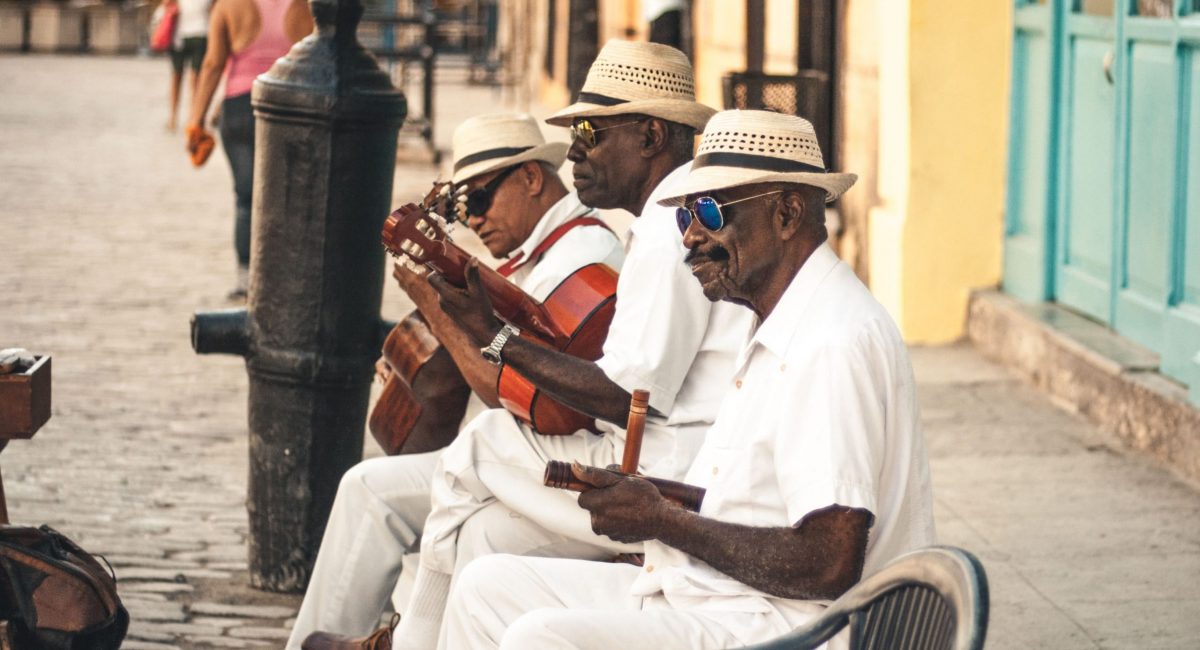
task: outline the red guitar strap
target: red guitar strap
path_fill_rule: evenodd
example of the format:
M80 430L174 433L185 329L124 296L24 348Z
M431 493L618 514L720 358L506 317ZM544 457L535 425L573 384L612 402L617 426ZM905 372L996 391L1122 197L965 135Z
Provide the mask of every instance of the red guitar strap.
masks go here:
M536 260L549 249L568 232L574 228L582 226L600 226L612 232L608 225L598 218L589 216L580 216L563 223L555 229L541 242L536 246L527 258L520 252L495 270L502 276L506 278L532 260Z

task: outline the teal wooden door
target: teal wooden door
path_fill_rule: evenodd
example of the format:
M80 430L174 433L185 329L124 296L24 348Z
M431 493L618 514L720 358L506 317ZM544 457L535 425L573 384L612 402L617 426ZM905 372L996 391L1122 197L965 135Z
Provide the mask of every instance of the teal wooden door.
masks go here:
M1054 300L1108 325L1161 355L1163 371L1189 385L1193 401L1200 405L1200 0L1042 0L1019 2L1016 7L1006 240L1005 289L1026 300Z

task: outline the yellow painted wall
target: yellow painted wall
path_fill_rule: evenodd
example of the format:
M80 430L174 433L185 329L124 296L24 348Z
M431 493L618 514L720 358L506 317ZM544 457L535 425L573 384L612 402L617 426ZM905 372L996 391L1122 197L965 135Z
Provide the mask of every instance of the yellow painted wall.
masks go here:
M908 56L909 141L907 203L900 242L900 326L909 342L944 342L962 337L969 291L975 287L996 285L1001 278L1012 2L971 2L949 3L931 0L910 0ZM888 102L880 101L881 112L888 111ZM887 245L873 239L869 246Z

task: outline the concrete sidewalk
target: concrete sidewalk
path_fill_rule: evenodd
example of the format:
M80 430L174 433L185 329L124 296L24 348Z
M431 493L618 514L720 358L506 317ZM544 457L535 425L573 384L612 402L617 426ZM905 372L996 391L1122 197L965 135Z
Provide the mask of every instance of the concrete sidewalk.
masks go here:
M231 182L221 151L201 170L192 170L182 152L182 135L165 133L166 60L0 55L0 347L18 345L54 355L54 419L32 440L12 443L0 457L12 520L21 523L49 523L114 563L133 621L126 649L279 647L300 598L251 590L245 572L246 378L242 362L232 357L198 357L190 351L187 322L193 310L222 306L233 279ZM913 350L933 468L940 540L976 552L990 573L993 606L988 648L1198 648L1200 640L1200 493L1139 456L1124 453L1107 436L1051 404L1034 389L965 346ZM492 89L469 86L439 78L437 140L447 147L453 125L475 107L503 108L503 97ZM412 142L397 169L396 202L418 199L436 174L419 142ZM398 290L388 282L385 315L396 319L407 311Z

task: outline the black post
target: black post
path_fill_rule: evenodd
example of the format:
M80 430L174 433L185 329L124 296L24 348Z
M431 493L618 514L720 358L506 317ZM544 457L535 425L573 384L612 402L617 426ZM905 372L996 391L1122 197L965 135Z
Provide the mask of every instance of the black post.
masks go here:
M249 561L252 586L274 591L300 591L305 587L340 477L350 466L360 460L369 389L381 339L379 317L385 262L378 235L390 208L397 136L406 112L406 100L355 38L362 7L359 0L310 0L317 28L255 82L252 97L257 122L249 309L196 314L192 323L193 345L198 353L218 352L244 355L249 376Z
M587 73L599 50L599 33L597 0L569 0L569 37L567 49L567 87L571 98L577 97L586 79Z

